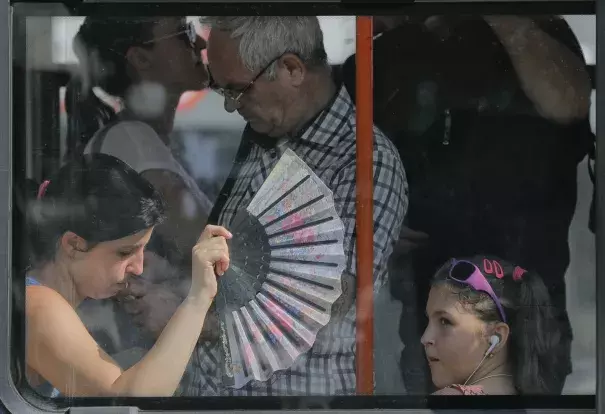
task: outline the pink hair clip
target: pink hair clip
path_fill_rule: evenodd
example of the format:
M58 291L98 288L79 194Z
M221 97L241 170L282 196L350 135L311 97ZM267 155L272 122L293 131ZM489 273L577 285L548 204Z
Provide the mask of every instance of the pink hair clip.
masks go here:
M518 281L522 279L523 275L527 272L526 270L518 266L517 265L514 269L513 274L513 279L514 281Z
M38 191L37 198L40 199L43 197L46 191L49 184L50 184L50 180L44 180L40 185Z

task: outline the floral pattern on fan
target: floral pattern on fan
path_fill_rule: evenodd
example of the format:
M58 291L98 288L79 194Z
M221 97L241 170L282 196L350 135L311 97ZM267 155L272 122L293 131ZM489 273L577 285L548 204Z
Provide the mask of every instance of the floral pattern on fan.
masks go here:
M251 380L266 381L277 371L288 369L299 356L311 348L319 330L329 322L332 304L342 295L341 279L345 263L343 243L344 226L336 211L332 192L294 152L287 149L246 209L239 211L229 228L234 237L229 241L231 261L229 270L220 278L216 302L221 321L221 346L223 357L223 384L239 389Z

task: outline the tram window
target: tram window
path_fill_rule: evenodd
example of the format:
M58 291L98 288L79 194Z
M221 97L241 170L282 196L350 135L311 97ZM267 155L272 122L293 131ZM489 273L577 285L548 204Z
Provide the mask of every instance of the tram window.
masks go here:
M501 10L457 14L454 8L419 8L409 15L359 17L318 10L318 16L275 16L261 5L247 16L219 16L219 6L183 5L179 8L142 6L138 17L131 6L82 7L74 14L63 7L14 4L12 142L13 188L12 265L11 380L24 400L41 408L118 405L188 411L208 402L216 409L373 408L594 408L596 389L596 302L594 153L596 124L596 16L590 2L560 14L509 15ZM24 401L2 399L10 410ZM488 399L452 398L488 394Z

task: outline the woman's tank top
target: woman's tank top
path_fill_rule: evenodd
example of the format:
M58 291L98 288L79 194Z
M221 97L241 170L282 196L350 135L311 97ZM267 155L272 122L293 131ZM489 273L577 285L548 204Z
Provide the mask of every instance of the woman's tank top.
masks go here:
M59 391L55 388L48 382L44 380L44 382L36 386L31 386L35 391L42 396L46 397L55 398L60 395ZM34 278L30 276L26 276L26 286L43 286L40 282Z

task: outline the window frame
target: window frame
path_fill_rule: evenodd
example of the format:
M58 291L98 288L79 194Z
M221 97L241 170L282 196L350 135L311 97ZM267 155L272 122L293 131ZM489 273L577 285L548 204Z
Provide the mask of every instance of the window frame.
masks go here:
M43 413L50 409L62 411L66 408L50 407L47 401L37 396L27 395L27 399L17 389L11 378L12 332L14 297L12 277L12 250L13 162L13 77L13 13L9 1L6 8L0 8L0 53L2 61L0 65L0 80L9 92L0 97L0 267L4 271L0 275L1 288L0 305L6 312L6 317L0 317L0 328L4 334L0 335L0 400L10 411L19 412L26 408L28 412ZM372 145L372 89L370 83L358 78L357 108L358 126L358 182L372 176ZM358 194L358 268L360 279L358 292L372 282L372 237L365 237L372 234L372 186L357 186L366 190ZM605 319L605 280L600 280L605 268L605 242L601 243L605 233L605 177L605 162L596 162L597 190L597 241L596 245L597 297L597 321ZM372 79L372 23L370 17L357 17L357 43L356 48L358 59L357 74L361 74L367 79ZM597 76L596 92L598 105L596 106L597 142L603 141L598 129L605 120L605 104L599 91L605 89L605 41L601 44L597 41L597 67L602 67L603 76ZM358 368L358 388L361 394L367 393L373 376L366 374L372 372L372 343L359 349L363 363ZM597 347L597 407L599 412L605 412L605 381L599 380L599 372L605 372L605 347ZM358 400L342 410L337 409L330 412L350 412L353 407L361 408L358 412L368 412L376 405L386 407L391 403L382 401L382 397L345 397L351 401ZM96 407L92 405L71 408L69 412L136 412L137 408L125 406L111 408L107 406ZM605 8L603 2L596 2L597 33L602 30ZM431 413L426 404L413 408L401 410L405 412ZM597 324L597 344L605 343L605 328ZM364 329L371 330L373 323L371 319L363 321L357 335L361 335ZM586 413L598 412L590 409L582 410L570 408L556 412ZM597 147L597 160L605 158L605 143ZM524 410L531 413L553 412L555 408ZM438 3L448 10L454 1L443 0ZM373 308L371 298L359 306ZM219 408L222 404L211 400L209 407ZM186 404L177 409L184 411L194 406ZM497 3L518 3L518 0L502 0ZM466 411L453 409L447 412L461 413ZM303 404L303 408L315 403ZM308 410L299 413L318 411ZM365 383L360 377L366 377ZM484 412L493 412L491 408ZM358 298L366 297L358 294ZM255 409L248 411L254 413Z

